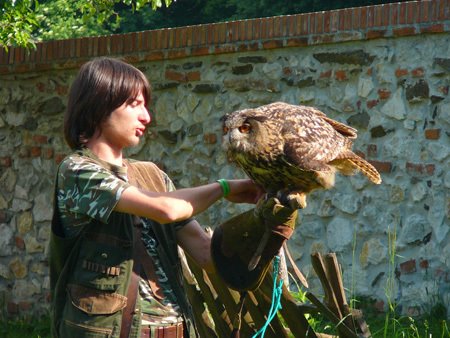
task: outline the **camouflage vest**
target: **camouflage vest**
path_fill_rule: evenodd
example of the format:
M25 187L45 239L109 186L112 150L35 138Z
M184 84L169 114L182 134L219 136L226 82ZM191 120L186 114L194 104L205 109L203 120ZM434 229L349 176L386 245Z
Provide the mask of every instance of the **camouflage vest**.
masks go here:
M113 212L107 225L93 219L75 238L64 238L56 205L56 191L49 249L50 278L52 291L51 296L52 337L72 338L91 337L120 337L122 311L127 303L127 293L133 266L133 216L128 214ZM180 306L183 311L190 338L196 336L193 321L192 310L183 289L181 266L177 253L176 237L172 227L156 226L154 230L160 244L158 251L163 266L168 275ZM165 191L165 183L158 168L152 162L142 162L126 161L129 171L130 181L153 191ZM140 328L140 316L138 312L133 318L130 337L138 337ZM135 306L139 309L139 301Z

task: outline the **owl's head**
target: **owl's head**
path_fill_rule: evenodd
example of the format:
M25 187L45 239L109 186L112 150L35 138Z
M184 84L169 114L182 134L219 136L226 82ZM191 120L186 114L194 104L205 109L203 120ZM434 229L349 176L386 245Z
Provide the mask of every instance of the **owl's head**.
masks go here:
M269 139L271 134L269 130L270 126L270 118L259 109L245 109L229 113L222 117L223 127L223 140L222 145L227 154L232 158L239 154L248 153L260 153L262 147L264 148Z

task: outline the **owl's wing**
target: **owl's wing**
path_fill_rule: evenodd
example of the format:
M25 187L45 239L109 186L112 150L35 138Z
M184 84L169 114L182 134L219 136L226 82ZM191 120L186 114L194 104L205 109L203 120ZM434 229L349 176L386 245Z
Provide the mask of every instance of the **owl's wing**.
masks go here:
M284 147L285 159L291 164L299 167L304 170L315 170L319 171L330 170L327 163L335 159L343 149L347 149L349 141L321 116L319 117L314 114L305 112L301 117L297 116L293 116L287 118L283 129Z
M337 121L330 118L325 114L319 110L315 108L311 107L311 112L321 118L333 127L334 131L335 130L342 135L350 139L356 139L357 137L357 130L340 122Z

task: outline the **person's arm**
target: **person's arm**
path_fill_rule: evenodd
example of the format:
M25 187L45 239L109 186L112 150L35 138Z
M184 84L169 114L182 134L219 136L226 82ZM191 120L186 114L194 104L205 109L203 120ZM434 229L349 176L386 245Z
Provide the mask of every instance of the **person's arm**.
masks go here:
M120 198L114 210L120 212L128 213L147 218L152 219L162 224L183 220L193 216L205 210L223 196L223 191L220 183L212 183L206 185L163 193L157 193L144 190L131 186L125 189ZM254 182L248 179L227 181L231 190L226 198L230 201L236 203L255 203L264 192Z
M210 251L211 245L211 235L204 230L196 220L192 220L181 228L176 234L178 243L185 252L188 255L195 261L198 266L204 269L208 272L214 272L214 267Z

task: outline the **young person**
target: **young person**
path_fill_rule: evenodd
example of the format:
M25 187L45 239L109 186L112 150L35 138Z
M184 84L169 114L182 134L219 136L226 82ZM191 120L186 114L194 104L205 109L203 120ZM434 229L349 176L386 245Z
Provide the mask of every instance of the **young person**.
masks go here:
M232 202L241 203L255 203L265 193L250 180L223 180L198 187L175 190L170 178L150 162L141 162L125 159L122 152L125 148L137 145L151 119L147 108L150 102L150 85L144 74L132 65L110 58L98 58L83 64L71 87L64 122L64 134L67 143L73 151L60 164L56 175L55 204L50 245L50 272L52 292L52 333L54 337L171 337L176 338L197 336L190 306L183 288L180 262L177 249L178 245L203 268L211 270L210 238L193 217L223 197Z

